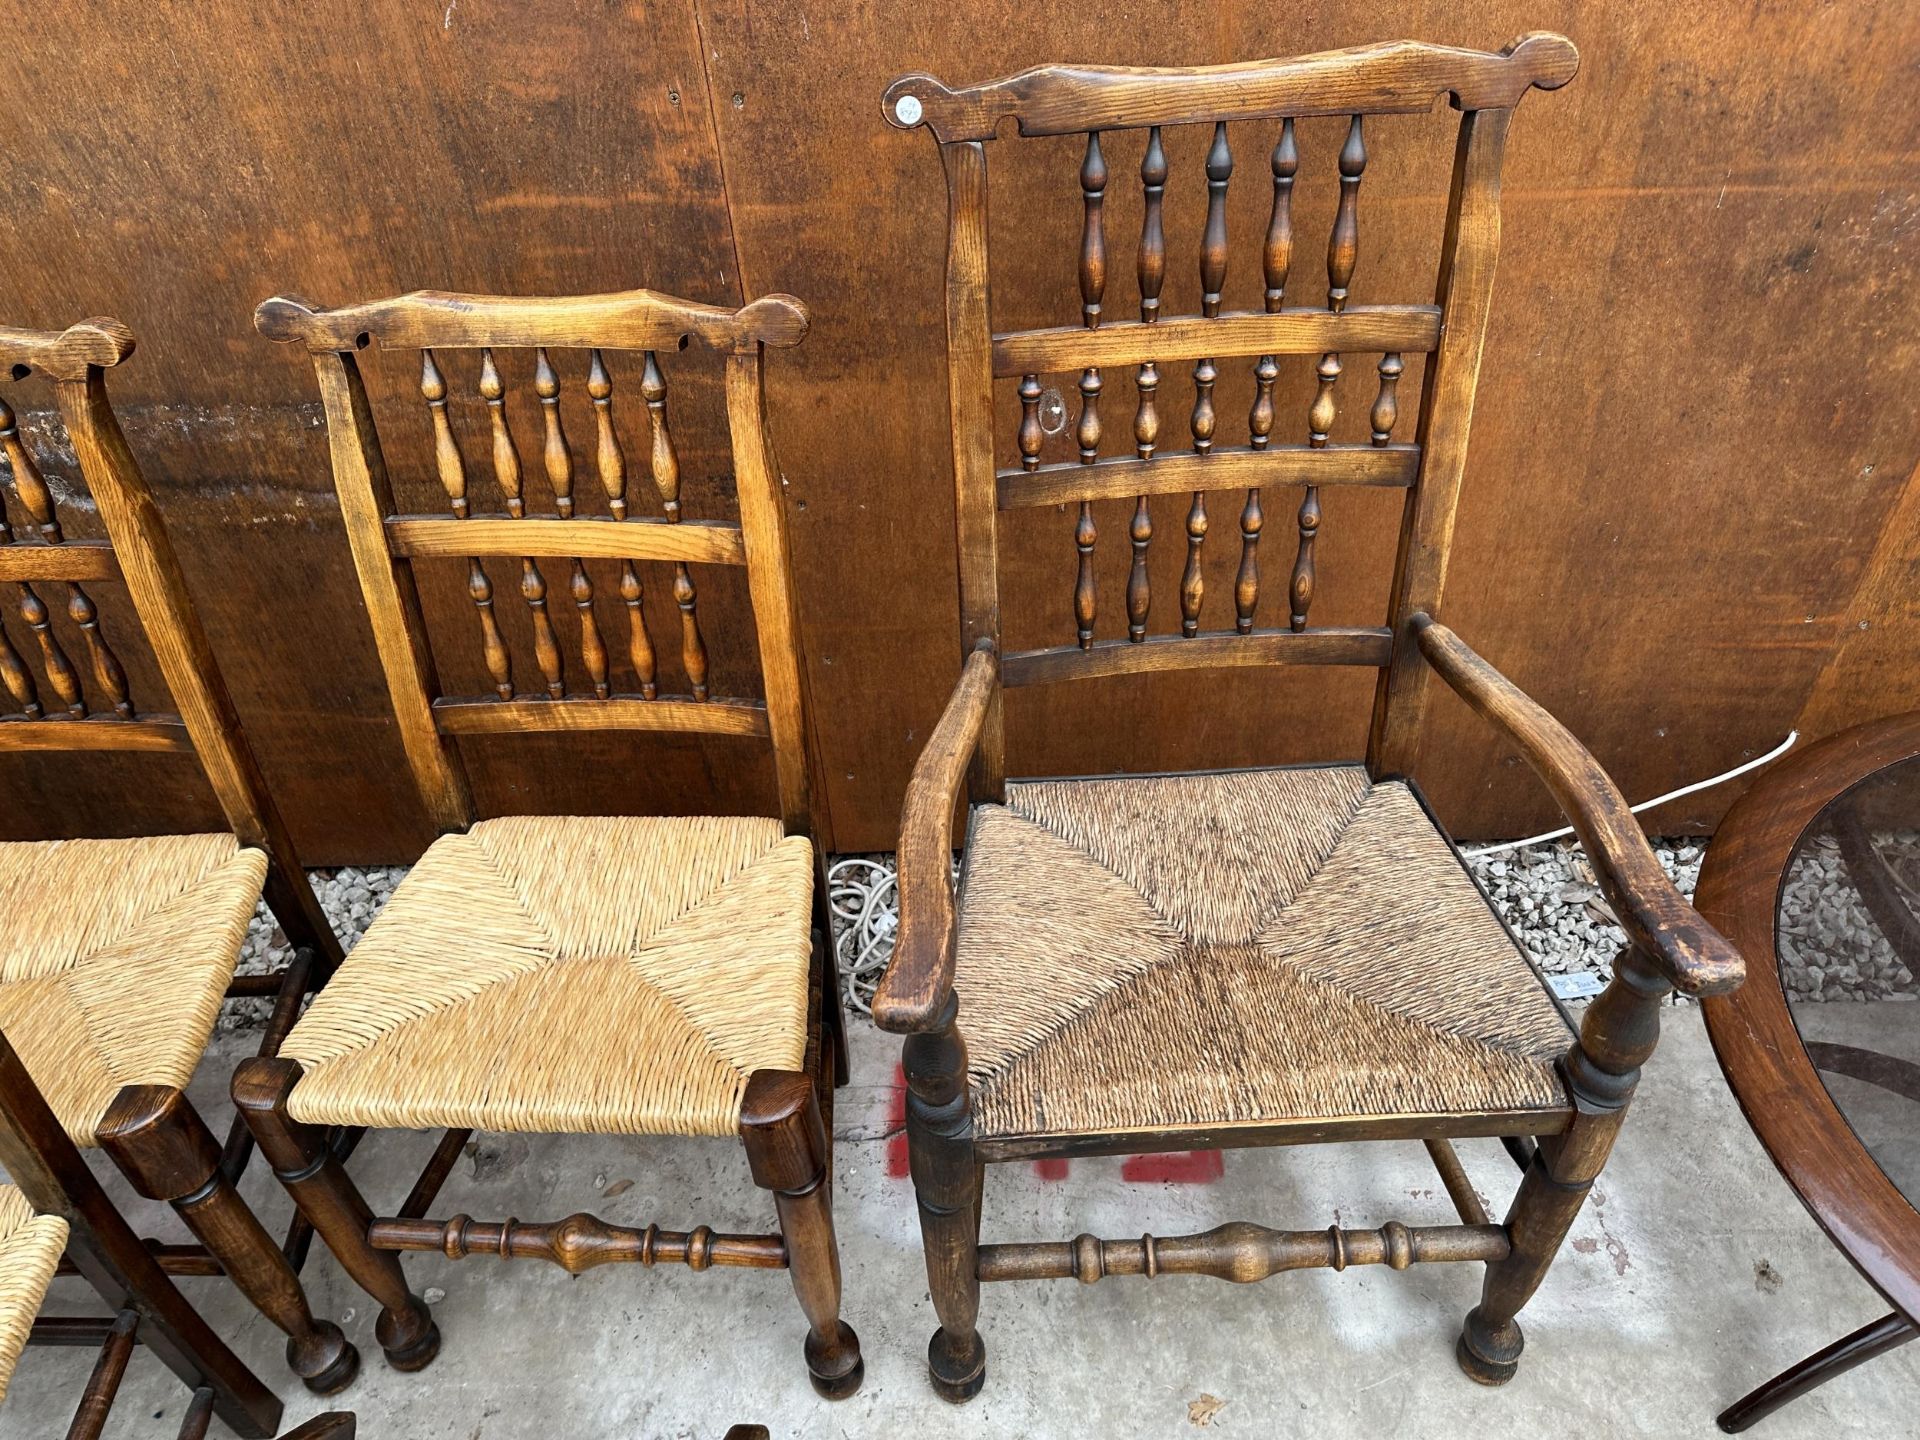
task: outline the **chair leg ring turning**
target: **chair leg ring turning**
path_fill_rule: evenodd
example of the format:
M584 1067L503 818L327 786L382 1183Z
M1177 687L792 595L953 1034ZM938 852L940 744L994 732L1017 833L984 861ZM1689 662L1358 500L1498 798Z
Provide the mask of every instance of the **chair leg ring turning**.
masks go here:
M101 1145L144 1197L167 1202L213 1255L246 1298L287 1335L286 1362L313 1394L334 1395L347 1387L358 1375L361 1358L335 1323L314 1316L299 1279L275 1243L220 1168L220 1147L180 1090L160 1086L130 1086L119 1093L97 1131Z
M979 1394L983 1387L986 1373L986 1349L984 1341L976 1330L968 1347L958 1344L944 1328L935 1332L929 1344L928 1357L929 1374L932 1387L940 1397L954 1404L963 1404Z
M1456 1347L1456 1356L1461 1369L1472 1380L1486 1386L1503 1386L1515 1376L1525 1339L1517 1320L1509 1320L1499 1325L1491 1324L1483 1318L1481 1308L1476 1306L1467 1316Z

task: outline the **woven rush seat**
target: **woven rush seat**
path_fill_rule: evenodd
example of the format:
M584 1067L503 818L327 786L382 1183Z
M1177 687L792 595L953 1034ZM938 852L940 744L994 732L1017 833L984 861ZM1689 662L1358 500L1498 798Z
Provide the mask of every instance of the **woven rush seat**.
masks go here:
M563 1133L736 1135L746 1078L758 1069L800 1069L806 1051L813 872L812 846L771 819L514 817L480 822L431 846L281 1048L305 1068L288 1108L302 1122L400 1128L475 1128Z
M967 851L954 973L968 1035L976 1128L982 1136L1061 1135L1299 1120L1565 1110L1567 1097L1553 1067L1573 1038L1555 1003L1406 784L1373 782L1356 766L1008 784L1006 804L977 807Z
M56 1217L39 1215L17 1188L0 1184L0 1398L4 1398L12 1374L64 1249L69 1232L66 1222Z
M268 859L226 834L0 843L0 1026L71 1138L82 1147L94 1146L96 1129L122 1086L145 1084L184 1088L206 1048L264 882Z

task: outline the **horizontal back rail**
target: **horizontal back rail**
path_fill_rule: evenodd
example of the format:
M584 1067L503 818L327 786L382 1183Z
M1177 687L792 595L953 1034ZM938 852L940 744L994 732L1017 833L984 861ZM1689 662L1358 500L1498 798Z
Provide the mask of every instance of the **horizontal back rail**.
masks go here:
M992 341L995 378L1174 360L1290 354L1359 353L1427 353L1437 348L1440 335L1440 309L1430 305L1353 306L1343 311L1292 309L1272 313L1242 312L1182 319L1052 328L997 334Z
M885 115L899 128L927 125L942 142L993 140L1003 120L1013 116L1022 136L1286 116L1426 112L1445 94L1462 111L1512 107L1530 88L1555 89L1572 79L1579 60L1572 44L1557 34L1530 34L1493 53L1408 41L1388 42L1292 59L1202 67L1149 69L1062 65L1042 66L985 84L953 90L927 74L908 75L894 82L884 95Z
M109 541L84 539L47 544L17 543L0 547L0 582L33 582L120 581L120 566Z
M0 719L0 752L107 751L194 754L194 746L184 722L177 715L146 713L130 720L107 714L82 718Z
M1190 636L1175 634L1149 636L1140 641L1106 639L1087 646L1063 646L1004 655L1001 670L1004 685L1011 687L1139 673L1189 669L1301 664L1382 667L1391 659L1392 632L1384 627L1322 627L1303 630L1258 629L1248 632L1203 632Z
M554 519L541 517L472 516L467 518L389 516L385 524L391 554L403 558L484 556L650 560L745 566L747 557L741 527L721 522L671 521L651 517Z
M613 695L606 699L584 696L560 698L529 698L506 701L489 698L439 697L431 705L435 723L442 735L560 732L608 729L727 734L762 738L771 734L766 706L761 702L721 697L699 700L688 697Z
M613 349L650 351L680 349L691 336L718 350L794 346L804 338L809 324L806 309L794 297L770 294L738 310L693 303L643 289L567 298L473 295L429 290L337 309L321 309L298 297L276 296L257 307L255 324L269 339L303 342L310 351L354 351L376 341L383 346L419 349L506 348Z
M1349 485L1405 489L1413 483L1419 464L1419 447L1407 444L1385 446L1345 445L1316 448L1303 444L1162 455L1149 460L1118 456L1087 464L1067 462L1042 466L1034 470L1010 469L997 472L998 508L1006 510L1072 502L1278 485Z

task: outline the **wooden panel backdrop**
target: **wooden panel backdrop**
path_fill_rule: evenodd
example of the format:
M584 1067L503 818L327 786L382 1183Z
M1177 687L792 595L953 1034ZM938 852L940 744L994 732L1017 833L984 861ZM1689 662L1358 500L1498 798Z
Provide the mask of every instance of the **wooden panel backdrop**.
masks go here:
M1400 36L1491 48L1533 27L1565 30L1584 53L1577 83L1523 105L1508 153L1504 248L1445 620L1573 726L1636 798L1740 761L1799 724L1820 731L1913 705L1920 688L1920 499L1903 501L1919 452L1920 115L1909 101L1920 9L1847 0L1833 6L1489 0L1339 0L1315 9L1180 0L1122 17L1100 7L752 5L740 0L367 0L345 26L312 9L211 0L194 7L42 7L0 56L0 203L0 319L43 327L110 312L141 335L140 353L113 378L131 442L151 473L235 695L310 863L408 859L429 836L403 771L328 479L319 407L305 360L254 335L252 304L280 289L336 304L419 286L528 292L655 286L716 303L787 288L813 307L813 337L770 363L775 425L788 478L831 845L888 847L907 771L959 668L939 309L944 203L934 145L881 122L880 90L907 69L970 82L1043 59L1184 64L1310 51ZM1019 691L1008 701L1013 769L1047 774L1075 755L1117 770L1358 756L1372 676L1295 671L1179 674ZM472 745L477 787L487 810L772 808L761 749L723 740L542 738ZM997 325L1072 324L1041 298L1072 296L1079 155L1068 139L996 147ZM10 760L0 766L0 834L108 833L214 820L211 797L190 770ZM1356 300L1425 298L1443 206L1445 122L1394 116L1372 128ZM1518 759L1447 701L1421 767L1441 813L1466 835L1522 832L1550 813ZM1391 565L1391 495L1326 496L1316 619L1378 624ZM1066 639L1073 516L1043 508L1011 516L1004 530L1010 646ZM689 486L729 503L717 380L688 352L675 415ZM402 501L435 498L416 375L370 364ZM1194 309L1202 135L1170 134L1168 306ZM1256 305L1265 154L1249 131L1232 193L1228 305ZM1301 123L1300 234L1320 234L1332 207L1335 123ZM458 565L427 598L450 671L480 683ZM1123 587L1125 515L1101 512L1103 594ZM1708 828L1733 795L1723 790L1669 808L1655 829ZM1137 188L1109 189L1112 234L1133 233ZM1156 546L1155 591L1173 593L1182 545ZM745 645L715 654L716 674L754 683ZM1238 545L1221 543L1207 589L1228 596ZM738 618L745 597L714 583L702 609ZM1243 410L1251 379L1222 378L1221 413ZM1117 140L1108 163L1125 182L1140 156ZM1294 504L1277 492L1266 507L1277 537ZM1170 378L1162 411L1185 413Z

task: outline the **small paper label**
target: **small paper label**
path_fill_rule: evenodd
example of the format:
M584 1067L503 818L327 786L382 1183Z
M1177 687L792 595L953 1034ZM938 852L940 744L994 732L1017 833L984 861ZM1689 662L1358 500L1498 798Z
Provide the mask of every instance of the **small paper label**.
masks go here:
M1598 971L1585 971L1565 974L1553 974L1546 977L1550 988L1557 997L1563 1000L1585 999L1599 995L1605 987Z

